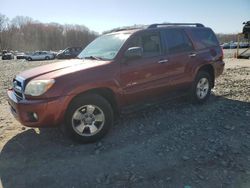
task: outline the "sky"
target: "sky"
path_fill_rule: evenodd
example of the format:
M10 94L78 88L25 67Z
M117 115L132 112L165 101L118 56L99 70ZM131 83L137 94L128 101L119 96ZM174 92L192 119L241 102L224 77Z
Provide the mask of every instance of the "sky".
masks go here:
M206 26L211 28L217 33L237 33L242 31L242 23L245 21L250 21L250 0L166 0L125 0L121 1L109 0L93 0L89 1L83 0L63 0L45 0L41 1L31 0L0 0L0 13L5 15L11 19L17 16L27 16L44 23L56 22L62 24L77 24L84 25L91 30L101 33L102 32L114 28L124 26L128 26L136 24L147 24L169 22L198 22L202 23Z

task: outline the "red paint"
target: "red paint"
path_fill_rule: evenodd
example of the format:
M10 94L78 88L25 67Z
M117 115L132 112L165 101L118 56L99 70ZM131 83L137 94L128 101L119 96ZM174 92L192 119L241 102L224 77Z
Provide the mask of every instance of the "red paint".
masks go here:
M150 58L142 58L133 60L125 61L124 54L127 49L127 45L130 39L125 43L113 61L84 60L78 59L55 63L39 67L24 72L18 75L24 79L26 84L33 79L55 79L55 85L44 94L38 97L34 97L28 96L24 99L19 101L12 90L8 90L8 101L10 105L16 112L12 114L24 125L32 127L55 126L60 125L64 120L65 113L70 103L75 96L93 89L100 88L106 88L113 92L115 100L119 109L127 105L160 95L166 92L174 90L178 88L190 87L199 69L206 65L210 65L213 67L215 76L219 76L223 72L224 64L222 60L222 51L219 45L211 49L197 50L195 42L190 36L191 29L188 27L184 27L184 31L186 32L194 46L192 53L198 54L194 57L190 57L191 52L186 52L179 54L172 55L165 53L159 56ZM36 112L40 119L36 122L30 122L26 112ZM132 34L131 36L140 34L149 31L143 30L120 31ZM163 64L157 63L162 60L168 60L168 62Z

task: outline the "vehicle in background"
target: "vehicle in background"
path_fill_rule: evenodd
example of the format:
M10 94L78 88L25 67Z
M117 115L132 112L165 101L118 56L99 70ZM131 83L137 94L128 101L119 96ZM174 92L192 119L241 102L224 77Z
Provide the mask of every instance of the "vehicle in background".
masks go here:
M243 23L244 25L243 30L244 38L249 39L250 35L250 21L245 22Z
M80 53L83 49L82 47L70 47L68 48L67 48L61 52L59 52L56 56L57 59L69 59L76 58Z
M9 60L14 59L14 54L10 52L4 51L3 50L2 56L2 60Z
M248 48L249 46L250 45L246 42L242 42L240 43L239 44L239 48Z
M1 55L2 56L6 53L8 53L8 51L6 50L2 50Z
M237 43L235 42L231 42L230 45L230 49L236 49L237 47Z
M51 51L50 49L49 53L53 54L54 58L52 59L55 59L57 54L59 53L55 51Z
M235 42L232 42L228 43L224 43L220 46L224 49L236 49L237 47L237 43Z
M26 59L26 54L21 52L17 52L19 53L16 53L16 59Z
M230 49L230 44L228 43L224 43L220 46L224 49Z
M45 51L38 51L30 55L28 55L26 56L26 60L30 61L35 60L50 60L54 59L54 55L52 53Z

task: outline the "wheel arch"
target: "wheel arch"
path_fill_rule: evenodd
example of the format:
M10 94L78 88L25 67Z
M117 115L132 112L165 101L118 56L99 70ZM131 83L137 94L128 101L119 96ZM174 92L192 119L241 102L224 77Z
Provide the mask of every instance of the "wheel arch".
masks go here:
M215 81L215 72L214 68L211 64L207 64L202 66L197 70L196 76L197 74L197 73L202 71L205 72L209 73L212 79L212 89L214 87Z
M110 104L113 110L115 115L118 115L119 113L119 109L115 94L112 89L103 87L101 88L93 88L79 93L75 96L72 98L67 107L68 108L72 102L78 98L79 98L85 95L92 94L96 94L101 96L107 100Z

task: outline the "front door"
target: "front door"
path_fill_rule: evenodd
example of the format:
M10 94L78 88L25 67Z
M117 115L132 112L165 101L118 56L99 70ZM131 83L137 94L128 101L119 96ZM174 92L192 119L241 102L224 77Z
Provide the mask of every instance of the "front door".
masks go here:
M143 51L143 55L141 58L133 59L129 59L122 63L121 64L121 84L125 98L127 99L127 105L135 102L141 101L152 96L157 95L160 91L167 83L163 83L164 76L165 73L164 64L167 63L166 57L164 53L164 48L162 44L162 38L160 32L146 32L148 33L141 34L133 37L129 42L127 49L130 47L142 47Z

